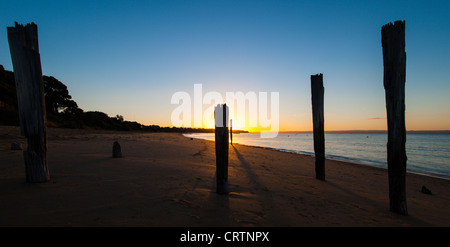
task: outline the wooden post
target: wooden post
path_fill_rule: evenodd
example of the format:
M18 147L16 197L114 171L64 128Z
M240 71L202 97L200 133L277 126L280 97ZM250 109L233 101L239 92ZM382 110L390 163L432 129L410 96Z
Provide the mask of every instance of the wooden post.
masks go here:
M21 134L27 138L28 144L27 150L24 151L24 160L26 171L26 182L44 182L50 179L47 163L46 155L47 147L46 116L44 90L38 42L37 24L32 23L25 26L20 25L16 22L14 27L7 27L8 38L14 73L17 95Z
M120 145L116 140L113 144L113 149L112 154L113 152L112 157L115 158L122 158L121 146Z
M233 144L232 139L233 141L232 132L232 119L230 119L230 140L231 146Z
M315 159L315 166L316 178L320 180L325 180L325 149L324 126L324 97L323 76L321 73L316 75L311 75L311 84L312 104L313 126L314 145Z
M383 26L381 30L383 54L384 75L383 80L385 91L388 131L387 154L389 182L389 188L390 210L403 215L407 215L406 192L406 166L407 158L405 149L406 139L405 116L405 88L406 66L405 37L405 21L395 21L395 24L390 23Z
M227 126L228 120L228 114L229 110L226 104L220 105L220 104L215 107L215 140L216 162L216 169L217 193L222 194L229 194L228 181L228 158L229 144L228 135L229 135Z

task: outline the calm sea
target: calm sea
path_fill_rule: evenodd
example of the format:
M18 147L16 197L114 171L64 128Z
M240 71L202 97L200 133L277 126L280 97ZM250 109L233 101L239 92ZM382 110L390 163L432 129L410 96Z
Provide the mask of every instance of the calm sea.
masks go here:
M386 152L387 134L381 133L325 133L325 143L326 157L329 158L353 162L380 167L387 168L387 156ZM409 134L408 132L406 145L407 159L407 171L434 176L450 179L450 134ZM243 133L239 134L233 134L233 143L277 149L283 151L314 155L313 142L313 137L312 133L281 133L275 138L265 139L260 137L259 133ZM186 134L184 136L209 140L214 140L214 133L197 133L193 134Z

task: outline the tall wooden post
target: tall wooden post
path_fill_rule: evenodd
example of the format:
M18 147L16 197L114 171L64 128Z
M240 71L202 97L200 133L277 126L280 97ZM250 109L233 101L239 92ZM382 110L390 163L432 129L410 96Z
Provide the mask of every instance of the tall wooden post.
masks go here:
M230 119L230 142L232 146L233 142L233 137L232 134L233 136L232 131L232 119Z
M228 162L229 142L228 138L229 134L227 126L229 114L228 108L226 104L220 105L220 104L215 107L215 140L216 162L216 169L217 193L222 194L229 194L228 181Z
M385 91L388 129L387 156L388 164L389 186L390 210L403 215L407 215L406 190L406 168L407 158L405 149L406 139L405 116L405 88L406 66L405 37L405 21L395 21L395 24L390 23L383 26L381 30L383 55L384 76L383 80Z
M313 126L314 145L315 159L315 166L316 178L320 180L325 180L325 148L324 125L324 97L323 76L321 73L316 75L311 75L311 86L312 104Z
M27 150L24 151L24 160L26 171L26 182L44 182L50 180L46 157L47 147L46 116L44 90L38 42L37 24L32 23L25 26L20 25L16 22L14 27L7 27L8 38L14 73L17 95L21 134L26 136L28 144Z

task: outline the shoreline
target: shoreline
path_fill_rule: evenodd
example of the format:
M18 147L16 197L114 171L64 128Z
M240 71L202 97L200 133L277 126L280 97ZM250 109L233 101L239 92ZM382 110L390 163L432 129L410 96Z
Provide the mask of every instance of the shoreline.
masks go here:
M325 158L328 160L343 161L341 162L353 163L359 165L373 167L385 170L387 171L387 164L383 165L377 164L373 162L366 162L356 159L339 156L331 157L327 154L325 154ZM283 152L310 156L314 157L314 154L309 152L291 150L285 149L268 147L260 146L246 144L234 143L241 145L251 147L268 149ZM443 174L430 173L415 171L407 170L406 172L408 173L426 176L447 180L450 180L450 176ZM183 135L187 134L197 134L195 133L181 133L181 135L187 138L191 138ZM310 133L308 132L282 132L285 133ZM193 138L205 140L214 142L211 140L201 138L191 137ZM359 133L354 134L363 134L364 132ZM335 133L334 131L329 133ZM347 134L349 133L341 132ZM448 133L443 133L446 134ZM407 168L408 170L408 165Z
M50 173L50 181L36 184L25 183L23 152L10 150L10 142L17 141L26 146L24 138L20 137L18 127L0 127L0 212L0 226L103 226L192 227L323 227L450 226L450 181L407 173L407 184L408 216L400 216L389 211L388 186L387 172L379 168L352 163L327 159L325 182L314 178L314 160L312 156L237 144L230 147L228 172L230 193L226 195L218 195L215 191L215 149L213 141L188 138L178 133L150 133L85 130L48 129L48 151L47 156ZM117 140L122 147L123 158L115 159L111 157L112 143ZM423 185L430 189L434 195L427 195L420 192Z
M388 134L387 130L330 130L328 131L324 131L324 133L336 133L355 134ZM450 130L406 130L407 135L408 134L450 134ZM312 134L314 132L310 131L279 131L279 133L308 133ZM248 132L251 133L260 133L258 132Z
M378 166L373 164L367 164L350 159L343 158L341 159L337 158L329 157L326 156L326 160L331 160L343 162L351 164L380 169L387 172L387 168L385 167ZM279 149L275 148L258 146L243 144L235 143L237 144L232 144L234 145L249 146L247 147L259 148L289 153L303 155L309 156L313 158L314 156L313 154L305 153L298 151L299 152L282 149ZM428 173L423 173L411 171L405 171L408 173L417 175L421 176L425 176L433 178L446 180L450 180L450 177L445 177L444 175ZM205 141L209 141L211 140L207 140Z

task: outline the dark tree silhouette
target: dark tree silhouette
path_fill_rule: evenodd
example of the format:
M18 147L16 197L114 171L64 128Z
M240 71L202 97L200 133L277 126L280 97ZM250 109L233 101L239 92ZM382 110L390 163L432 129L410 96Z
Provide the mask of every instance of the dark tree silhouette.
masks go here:
M124 117L121 115L117 114L116 117L116 118L119 122L123 122L124 121Z
M68 91L67 86L55 78L51 76L43 76L45 96L46 106L47 113L56 114L63 112L64 113L74 114L78 114L82 112L82 111L78 106L76 102L72 100L72 98Z

